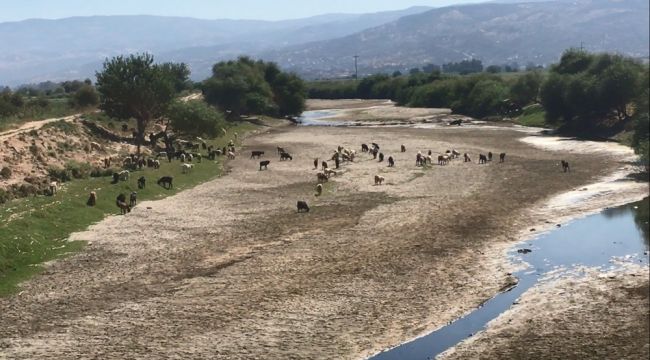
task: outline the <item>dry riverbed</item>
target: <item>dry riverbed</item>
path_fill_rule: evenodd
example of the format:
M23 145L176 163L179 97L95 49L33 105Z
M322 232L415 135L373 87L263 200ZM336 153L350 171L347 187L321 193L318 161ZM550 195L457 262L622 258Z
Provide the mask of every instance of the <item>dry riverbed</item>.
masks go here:
M363 357L439 327L477 306L511 281L507 273L512 271L503 252L532 224L543 224L551 214L538 210L552 195L584 187L622 166L621 157L607 152L554 152L520 140L530 135L510 129L451 128L447 129L296 127L277 128L248 139L227 175L167 199L139 204L131 214L106 219L72 238L91 242L83 252L49 265L45 273L24 284L19 294L0 300L0 357L24 359L41 358L186 358L353 359ZM358 149L361 143L378 142L384 154L396 158L395 169L362 153L353 164L345 164L320 197L314 195L316 176L312 159L328 157L338 145ZM454 160L449 166L415 167L415 152L431 150L436 154L452 148L472 154L508 152L506 162L481 165ZM271 161L268 171L258 171L258 161L249 159L251 150L263 150ZM294 155L293 161L279 161L274 147L282 146ZM302 215L295 212L296 199L309 201L311 212ZM560 157L574 164L571 174L563 173L558 165ZM386 177L385 185L373 186L375 173ZM407 145L407 153L399 153L401 143Z

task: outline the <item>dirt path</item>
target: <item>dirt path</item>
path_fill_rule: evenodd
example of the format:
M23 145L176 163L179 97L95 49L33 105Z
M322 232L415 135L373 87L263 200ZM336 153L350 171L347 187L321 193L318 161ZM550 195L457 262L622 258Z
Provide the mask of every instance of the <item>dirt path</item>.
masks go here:
M50 265L44 274L26 283L19 294L0 300L0 357L27 359L42 357L59 358L249 358L351 359L365 356L438 327L479 305L509 281L503 252L519 235L520 229L545 220L528 209L557 193L581 187L620 166L616 158L607 154L558 153L540 149L518 140L525 134L511 130L450 129L346 128L289 127L248 139L228 175L161 201L141 203L130 215L111 217L72 238L91 241L86 251ZM396 158L396 167L391 169L362 153L354 164L346 164L319 199L314 196L315 173L312 159L327 156L339 145L357 148L361 142L378 142L387 156ZM507 151L507 162L478 165L457 160L446 166L414 167L416 150L442 152L451 147L470 154ZM264 150L271 161L268 171L259 172L258 163L247 156L249 150ZM278 161L274 151L278 144L293 153L293 161ZM571 174L562 173L557 163L560 156L576 164ZM296 214L295 201L305 198L313 210L307 214ZM384 186L373 186L375 173L387 178ZM408 153L399 153L400 144L406 144Z
M4 131L0 131L0 141L3 141L11 137L20 133L24 133L33 130L37 130L49 123L63 120L64 121L70 122L80 118L84 114L82 113L75 114L63 117L58 117L41 120L33 121L28 122L23 124L17 128ZM203 96L199 93L194 93L181 98L182 101L187 101L201 99Z
M0 142L5 140L18 134L28 132L32 130L37 130L41 128L45 125L54 122L58 121L62 121L71 122L78 118L82 115L81 113L63 117L58 117L35 121L31 121L23 124L20 127L13 129L0 132Z

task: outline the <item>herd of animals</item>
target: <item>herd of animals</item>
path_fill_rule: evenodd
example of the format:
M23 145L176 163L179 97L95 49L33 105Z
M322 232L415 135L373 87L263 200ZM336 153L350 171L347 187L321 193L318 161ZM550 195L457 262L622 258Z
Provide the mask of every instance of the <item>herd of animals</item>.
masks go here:
M198 144L179 140L178 147L184 147L193 151L171 149L157 154L153 157L146 158L140 155L132 154L122 159L121 164L124 170L113 173L113 184L129 180L131 171L145 167L156 169L160 168L160 158L165 158L171 163L174 159L180 161L181 173L186 174L190 173L194 167L194 162L202 162L203 156L200 151L201 147L208 152L207 159L214 160L219 156L225 156L229 159L235 159L235 149L233 140L226 146L221 149L216 149L202 141ZM323 183L327 182L330 178L337 175L341 165L346 162L353 162L357 154L356 150L339 146L331 156L319 163L319 157L313 160L314 170L318 170L317 175L316 196L321 196L323 189ZM120 193L116 199L116 205L120 210L121 214L127 214L137 203L137 192L133 191L129 195L128 203L126 194ZM370 145L361 143L361 152L369 154L380 163L385 161L385 156L376 142ZM447 165L453 160L461 157L461 153L453 148L437 156L437 164L443 166ZM432 152L430 149L426 155L419 150L415 157L415 167L422 167L433 164ZM260 159L266 152L259 150L253 150L249 159L259 159L259 171L266 170L272 161ZM173 177L168 175L158 178L157 184L166 189L173 189ZM280 161L293 161L293 156L283 148L278 146L277 151ZM489 152L485 154L478 154L478 164L486 164L493 160L493 153ZM306 200L298 200L297 205L297 212L309 212L310 208ZM94 191L89 194L87 205L94 206L97 202L97 195ZM137 179L138 189L145 189L147 180L144 175ZM377 173L374 177L374 185L382 185L386 179ZM50 194L55 195L58 189L58 183L54 180L50 185ZM570 172L570 166L567 161L561 160L563 172ZM395 167L395 161L394 156L388 156L387 161L388 167ZM105 168L109 168L114 159L108 158L103 160ZM472 162L471 156L467 153L462 154L464 162ZM506 153L499 153L499 163L505 162ZM403 154L407 151L405 145L401 145L400 150ZM329 167L328 161L334 161L334 168Z
M329 160L334 161L335 169L329 167L327 161L322 161L319 165L319 158L313 159L314 170L321 169L317 174L316 196L321 196L323 189L323 183L328 181L331 177L338 174L338 170L343 162L353 162L357 153L355 149L349 149L339 146L333 153ZM375 160L381 163L385 160L385 155L380 150L380 146L376 143L371 143L371 147L366 144L361 144L361 152L371 154ZM443 154L437 156L437 163L442 166L447 165L452 160L460 157L461 153L454 149L447 151ZM421 151L417 151L415 166L421 167L433 164L432 152L430 149L427 155L422 154ZM486 164L492 161L493 157L493 153L489 152L486 154L478 154L478 164ZM277 147L277 153L280 157L280 161L287 160L292 160L293 158L283 147ZM299 200L297 203L297 212L309 212L310 208L305 200ZM249 159L259 159L263 156L265 152L260 150L253 150ZM385 180L384 176L378 175L374 175L374 185L382 185ZM268 169L271 160L262 160L259 164L259 170ZM564 172L570 171L569 163L565 160L561 160L561 164ZM395 160L391 155L387 159L388 167L395 167ZM506 152L499 153L499 163L505 162ZM464 162L472 162L471 158L468 153L463 153ZM400 151L406 153L406 146L402 144Z

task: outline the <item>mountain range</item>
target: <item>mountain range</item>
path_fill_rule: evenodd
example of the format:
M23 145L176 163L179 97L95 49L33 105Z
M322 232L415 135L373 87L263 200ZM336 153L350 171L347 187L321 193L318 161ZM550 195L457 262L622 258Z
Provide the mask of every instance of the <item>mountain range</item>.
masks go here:
M493 2L437 8L417 7L402 10L367 14L329 14L301 19L278 21L234 20L204 20L189 18L150 16L107 16L77 17L54 20L30 20L0 23L0 85L14 85L50 80L54 81L92 77L107 57L137 52L152 52L158 61L184 61L191 67L193 79L200 80L209 76L212 65L218 61L244 55L275 61L281 66L309 78L347 76L354 70L353 55L359 55L359 69L361 74L418 67L428 63L439 64L471 58L481 59L484 64L524 63L547 64L556 60L565 48L583 46L590 51L612 51L647 59L649 39L648 0L566 0L521 2L507 0Z

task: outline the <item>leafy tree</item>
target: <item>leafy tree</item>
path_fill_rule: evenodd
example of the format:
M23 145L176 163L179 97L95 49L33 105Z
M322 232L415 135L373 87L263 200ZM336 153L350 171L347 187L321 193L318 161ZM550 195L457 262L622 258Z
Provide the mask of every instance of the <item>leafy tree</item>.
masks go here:
M212 77L206 80L203 85L204 96L207 102L235 115L251 113L266 114L273 114L278 110L273 101L273 92L270 85L265 78L265 69L262 63L257 64L249 58L242 57L235 61L221 62L214 65Z
M177 131L184 134L198 136L216 137L221 133L220 129L224 126L224 118L221 113L203 101L196 100L187 102L179 101L175 101L169 108L167 114L171 127Z
M556 123L561 119L571 119L573 116L570 108L565 101L565 88L567 87L568 79L560 74L552 73L542 85L540 89L540 100L546 112L547 122Z
M180 92L189 88L190 84L189 80L190 71L186 64L182 63L164 63L160 65L163 72L168 73L173 82L173 85L176 92Z
M97 92L94 87L90 85L84 84L74 95L71 100L72 105L80 108L93 107L98 105L100 101L99 96Z
M605 54L590 54L580 50L570 49L564 53L559 63L551 68L551 75L542 86L540 96L548 117L552 121L562 120L565 124L581 122L578 127L596 127L598 122L615 113L619 121L626 120L630 117L629 109L640 90L641 82L642 66L634 60L617 55Z
M271 85L274 95L274 100L278 107L279 116L299 116L305 109L306 88L304 82L296 74L278 73L273 79Z
M518 77L512 85L510 89L510 99L518 105L522 107L536 101L538 96L543 79L541 72L533 71Z
M490 65L484 70L488 73L492 73L494 74L502 72L502 67L498 65Z
M570 49L565 51L560 59L560 63L552 67L552 71L559 74L576 74L587 70L590 66L594 57L587 52L579 49Z
M154 57L149 54L138 54L127 57L119 56L105 62L102 71L96 74L97 79L96 86L97 90L100 94L100 107L109 116L121 119L135 118L137 125L137 135L136 142L139 152L144 140L145 128L150 121L161 116L173 99L176 92L174 87L177 82L187 80L186 76L172 73L167 65L160 65L154 64ZM185 76L183 79L176 76Z
M599 95L597 103L605 109L603 110L614 109L620 121L629 118L628 110L628 106L640 91L640 66L634 62L628 61L618 56L609 66L597 72L598 88Z
M476 83L467 97L467 113L477 117L484 117L493 114L507 98L509 90L506 85L499 81L487 79Z

